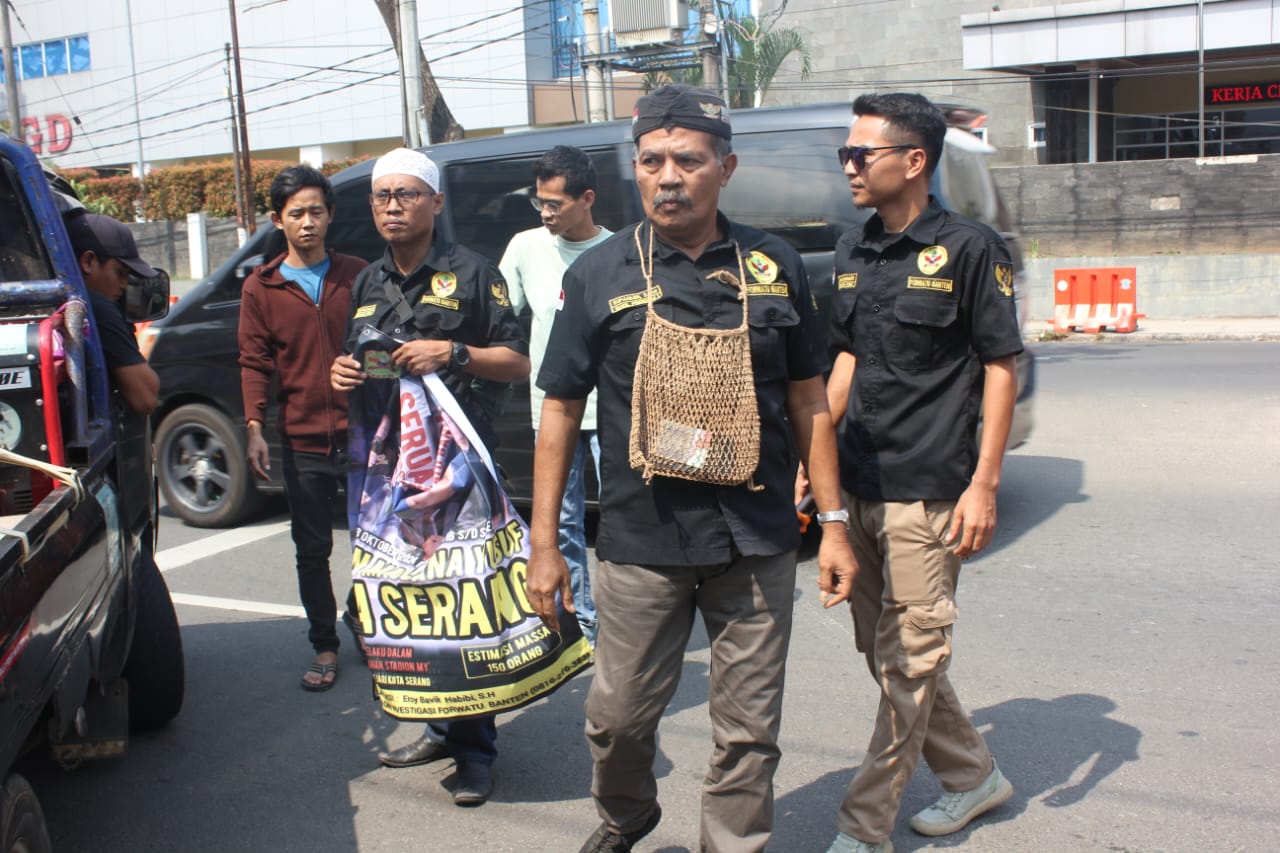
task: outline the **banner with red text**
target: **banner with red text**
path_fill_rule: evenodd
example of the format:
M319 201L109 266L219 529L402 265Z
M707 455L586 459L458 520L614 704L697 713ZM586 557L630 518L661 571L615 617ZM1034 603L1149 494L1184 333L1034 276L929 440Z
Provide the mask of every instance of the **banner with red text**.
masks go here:
M353 465L348 482L348 506L353 556L353 585L360 627L377 696L388 714L403 719L443 719L513 710L547 694L591 662L591 650L574 616L560 608L558 634L547 629L533 612L523 589L529 554L528 530L502 489L490 456L456 401L437 375L371 379L352 396L349 428Z

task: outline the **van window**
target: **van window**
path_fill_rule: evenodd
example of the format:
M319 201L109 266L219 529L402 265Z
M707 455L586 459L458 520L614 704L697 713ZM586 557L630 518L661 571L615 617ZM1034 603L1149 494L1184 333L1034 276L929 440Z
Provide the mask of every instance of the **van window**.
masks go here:
M532 168L541 152L506 159L451 163L446 166L446 202L457 242L487 256L495 263L499 261L514 233L540 226L540 218L529 201L535 192ZM625 216L626 194L618 192L623 182L616 148L587 151L597 171L597 194L592 210L595 223L616 231L631 220Z
M0 281L49 280L54 277L52 267L40 241L37 236L39 232L28 213L25 197L14 189L21 183L18 173L8 161L4 161L0 174Z
M946 144L943 152L941 174L944 198L948 207L956 212L983 222L996 228L997 196L985 157L979 153L963 149L957 145Z
M831 251L842 232L866 220L868 214L856 209L836 155L836 148L844 144L847 133L842 127L735 134L732 143L738 158L737 170L720 196L720 208L730 220L770 232L788 241L799 251Z
M335 213L326 235L326 244L336 252L351 255L372 262L382 257L387 245L377 231L368 199L371 183L367 176L357 180L350 180L334 186L335 200Z

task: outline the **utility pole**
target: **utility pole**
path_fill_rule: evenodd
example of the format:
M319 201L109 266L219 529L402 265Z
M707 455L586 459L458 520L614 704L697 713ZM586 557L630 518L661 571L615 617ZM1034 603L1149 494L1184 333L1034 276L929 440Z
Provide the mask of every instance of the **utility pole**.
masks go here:
M242 179L240 153L238 138L238 125L232 81L231 45L228 41L225 45L226 65L226 92L230 111L231 127L231 137L233 156L233 169L235 188L235 201L237 214L239 237L238 244L243 245L247 235L245 223L246 217L246 208L244 194L244 183Z
M718 15L714 0L709 0L701 5L701 22L704 39L701 47L703 71L703 86L713 91L721 91L720 67L719 54L721 49L718 40L720 34Z
M413 149L421 148L428 141L424 132L425 118L423 104L421 69L418 59L420 50L418 38L416 0L398 0L401 67L404 84L405 102L403 107L405 112L404 124L407 131L406 146Z
M1197 6L1198 80L1198 157L1203 160L1205 156L1205 109L1204 100L1205 90L1204 67L1204 0L1198 0Z
M135 114L134 118L138 157L137 166L137 173L139 184L145 194L145 164L140 112L140 102L138 90L136 60L132 27L131 4L130 0L125 1L126 23ZM143 220L144 202L141 195L135 204L135 216L138 221Z
M583 14L586 54L583 59L584 79L584 87L588 122L593 123L606 121L608 112L605 106L605 89L603 75L598 58L602 51L602 44L599 23L598 0L583 0Z
M235 0L228 0L230 10L232 55L235 79L236 100L239 128L239 139L242 191L244 196L243 215L244 226L248 234L252 235L256 229L251 161L248 138L245 103L239 51Z
M8 0L0 0L0 36L3 42L3 65L10 134L20 140L25 140L25 135L22 130L14 53L11 35Z

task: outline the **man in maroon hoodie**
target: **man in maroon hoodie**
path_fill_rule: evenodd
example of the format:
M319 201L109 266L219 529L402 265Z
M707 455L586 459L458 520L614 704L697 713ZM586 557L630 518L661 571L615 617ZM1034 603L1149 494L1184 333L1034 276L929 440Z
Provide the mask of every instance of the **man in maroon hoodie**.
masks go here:
M269 191L273 224L285 235L288 251L256 269L246 280L242 292L239 339L242 390L248 433L247 462L260 479L271 481L268 447L262 433L271 378L278 378L276 397L285 489L289 504L301 601L309 622L309 639L317 655L300 682L307 691L331 689L337 678L336 608L329 568L337 484L346 477L347 396L329 385L329 366L342 351L345 325L350 312L352 282L367 262L325 249L325 236L334 212L334 195L329 181L316 169L301 165L284 169L274 180Z

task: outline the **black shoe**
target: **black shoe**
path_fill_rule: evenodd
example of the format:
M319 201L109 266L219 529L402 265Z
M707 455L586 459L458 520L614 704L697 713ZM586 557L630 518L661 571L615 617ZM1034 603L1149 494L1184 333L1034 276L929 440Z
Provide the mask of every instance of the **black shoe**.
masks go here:
M456 805L463 806L477 806L486 802L491 795L493 786L491 768L488 764L472 761L462 761L457 764L453 798Z
M629 833L621 834L611 831L607 823L603 823L587 841L581 849L579 853L629 853L635 844L650 833L660 822L662 812L660 807L656 802L653 810L640 828Z
M356 618L348 611L344 611L342 615L342 621L349 630L353 638L355 648L362 662L367 665L367 654L364 647L363 641Z
M418 740L398 749L379 752L377 758L385 766L395 768L404 768L421 765L451 757L447 747L424 736Z

